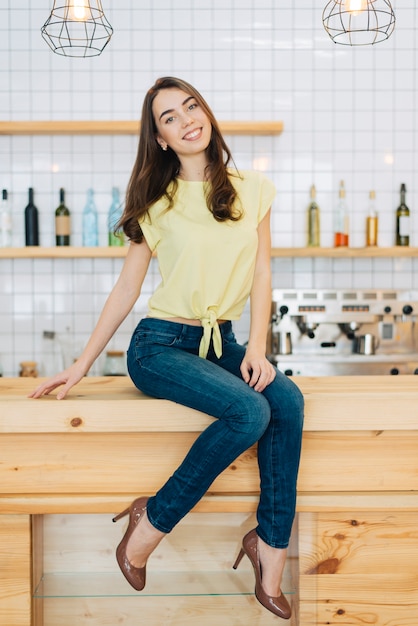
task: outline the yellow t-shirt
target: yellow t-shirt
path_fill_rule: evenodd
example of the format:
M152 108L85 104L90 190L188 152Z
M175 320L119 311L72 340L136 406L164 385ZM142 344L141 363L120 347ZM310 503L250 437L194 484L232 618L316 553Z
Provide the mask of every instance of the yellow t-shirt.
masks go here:
M270 208L276 192L274 184L260 172L246 171L236 175L231 175L231 181L238 193L238 206L243 214L239 221L217 222L207 207L204 193L206 182L179 181L172 209L167 210L167 200L162 198L151 206L147 215L140 220L140 225L148 245L157 254L162 281L148 302L150 317L161 318L179 317L200 320L204 329L199 355L205 358L212 338L215 352L219 358L222 353L222 343L217 319L239 320L249 295L252 285L257 249L257 227Z

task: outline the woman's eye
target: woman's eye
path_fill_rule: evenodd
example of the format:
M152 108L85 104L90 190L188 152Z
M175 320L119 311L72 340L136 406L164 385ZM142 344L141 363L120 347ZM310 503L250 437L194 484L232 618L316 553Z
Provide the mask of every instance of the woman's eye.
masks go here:
M171 123L174 119L175 118L171 116L171 117L166 118L166 122L164 123L168 124L166 123Z
M191 105L190 103L189 110L191 110L195 109L198 105L197 103L196 103L192 103Z

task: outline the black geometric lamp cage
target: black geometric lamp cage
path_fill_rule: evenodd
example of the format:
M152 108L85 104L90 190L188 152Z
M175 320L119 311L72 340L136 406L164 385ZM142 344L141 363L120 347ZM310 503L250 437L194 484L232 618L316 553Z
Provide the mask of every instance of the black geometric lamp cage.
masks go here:
M49 17L41 29L42 36L54 52L63 56L76 57L90 57L100 55L112 36L113 30L106 17L102 7L101 0L54 0L53 8Z
M331 0L324 8L322 19L324 27L331 39L336 43L353 46L372 45L388 39L395 27L395 15L389 0Z

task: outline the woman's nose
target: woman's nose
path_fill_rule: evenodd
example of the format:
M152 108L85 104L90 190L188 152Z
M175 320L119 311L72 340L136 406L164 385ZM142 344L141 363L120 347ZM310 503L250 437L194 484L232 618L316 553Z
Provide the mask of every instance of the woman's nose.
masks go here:
M190 125L193 121L193 119L188 115L184 115L183 122L183 126L186 127Z

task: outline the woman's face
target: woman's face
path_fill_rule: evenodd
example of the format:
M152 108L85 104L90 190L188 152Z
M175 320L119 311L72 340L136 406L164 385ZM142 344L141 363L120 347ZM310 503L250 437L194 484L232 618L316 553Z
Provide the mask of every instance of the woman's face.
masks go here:
M177 88L161 89L154 99L152 107L157 133L156 137L157 141L164 150L168 145L179 157L194 155L206 150L211 138L212 126L209 118L195 97Z

